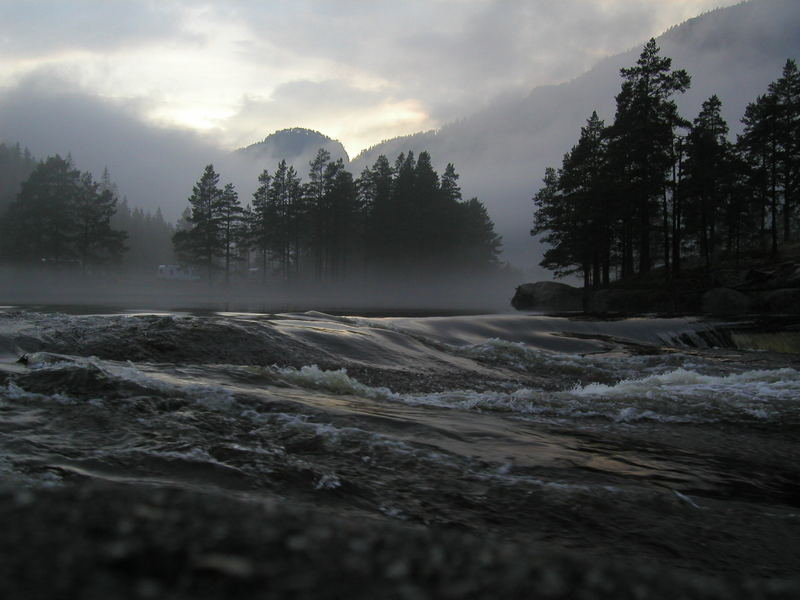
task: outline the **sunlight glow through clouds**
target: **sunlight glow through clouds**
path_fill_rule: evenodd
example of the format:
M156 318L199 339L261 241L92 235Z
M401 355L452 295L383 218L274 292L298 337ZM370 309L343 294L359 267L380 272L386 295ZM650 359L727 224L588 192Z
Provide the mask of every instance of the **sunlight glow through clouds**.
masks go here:
M86 36L87 26L104 27L93 19L109 18L109 3L75 0L73 12L65 11L64 3L17 3L0 0L0 53L0 89L13 86L31 74L52 72L91 95L143 102L146 117L158 123L214 132L217 142L228 147L253 143L276 129L295 126L312 127L341 140L351 155L384 139L436 127L469 114L497 95L574 78L602 57L625 50L694 15L738 0L562 0L557 4L544 0L404 2L347 2L334 6L312 0L260 3L243 1L219 2L115 3L120 34ZM8 25L9 20L26 26L34 22L40 41L25 38L26 32Z

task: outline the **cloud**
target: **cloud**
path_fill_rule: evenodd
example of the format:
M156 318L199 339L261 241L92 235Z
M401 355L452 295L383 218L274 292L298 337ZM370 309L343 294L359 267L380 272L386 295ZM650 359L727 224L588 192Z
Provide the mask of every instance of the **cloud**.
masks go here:
M103 97L147 100L147 118L199 129L231 128L223 138L230 144L256 141L265 129L308 125L340 138L352 152L388 137L446 123L469 114L508 92L573 79L591 66L597 59L626 49L701 10L737 0L559 0L383 0L363 1L281 0L260 3L254 0L103 2L84 0L61 2L0 0L0 86L8 86L44 68L55 69L63 78ZM299 110L313 86L324 93L305 113ZM244 117L256 115L255 104L261 104L266 122L257 123ZM354 110L348 113L340 104L352 98ZM244 125L254 128L248 140Z
M473 111L497 95L515 89L565 81L580 75L601 57L628 49L704 8L727 3L719 0L697 0L693 2L654 2L642 0L536 0L421 2L400 3L379 0L368 3L336 3L336 10L320 11L321 2L298 2L275 13L256 11L249 15L247 26L270 45L278 46L295 57L327 59L346 76L385 81L387 90L400 85L405 94L418 100L434 119L444 122Z
M29 76L13 89L5 91L0 98L0 141L19 142L40 158L56 154L72 156L77 168L99 175L106 166L119 186L120 191L132 204L153 210L161 206L167 218L174 219L181 213L193 186L206 164L220 160L227 153L221 151L207 138L187 129L157 127L147 123L143 116L148 107L141 102L102 99L67 82L55 79L51 73L45 71Z
M99 2L88 0L60 2L38 0L22 2L6 0L0 2L0 20L2 31L0 38L0 51L5 58L22 58L29 59L73 51L109 53L133 45L139 45L167 39L174 40L182 38L183 42L191 41L192 36L180 27L184 8L178 3L145 1L133 2Z
M299 122L312 129L319 130L332 137L344 139L349 142L350 153L374 141L376 135L388 137L429 128L435 124L421 106L412 98L396 97L382 89L366 89L353 86L338 80L313 81L297 80L278 86L269 98L245 98L239 110L221 124L230 145L242 146L252 142L254 138Z

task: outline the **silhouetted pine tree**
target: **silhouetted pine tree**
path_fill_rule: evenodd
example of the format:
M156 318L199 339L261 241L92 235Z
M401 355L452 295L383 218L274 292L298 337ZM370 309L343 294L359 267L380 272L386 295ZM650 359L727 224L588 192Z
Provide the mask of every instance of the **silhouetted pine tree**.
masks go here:
M258 178L259 186L253 194L253 206L249 230L251 245L256 249L260 256L260 266L262 283L266 283L269 259L271 232L273 224L273 217L270 213L269 194L271 178L268 172L265 168Z
M544 181L545 185L535 197L534 235L545 234L544 241L555 247L546 252L541 265L553 269L561 276L581 271L586 287L608 281L609 276L612 222L613 218L607 180L607 146L604 123L594 112L581 131L579 142L564 158L559 172L548 168Z
M212 273L217 258L224 255L224 238L222 232L222 205L221 200L222 192L219 187L219 176L215 171L213 165L209 163L200 179L193 187L193 193L188 199L191 210L191 214L187 220L190 227L176 232L173 238L176 254L188 263L202 266L206 271L209 284L212 280Z
M502 238L495 233L494 225L484 205L476 197L464 202L458 203L455 207L456 211L453 216L458 226L459 237L456 241L454 256L448 268L451 269L456 266L471 272L485 272L495 270L499 265L498 257L502 247Z
M785 62L781 78L769 85L769 94L774 100L773 106L777 125L777 148L778 176L783 198L783 239L786 243L792 239L792 224L795 206L800 202L800 73L794 60L789 59Z
M228 182L223 189L219 200L220 226L221 240L224 259L225 283L230 282L231 261L236 259L236 246L240 241L239 237L241 224L243 216L243 211L233 184Z
M315 157L309 164L308 181L304 188L305 202L307 206L310 235L309 241L313 255L315 276L317 280L322 280L324 276L326 259L325 254L326 240L328 236L329 224L327 220L328 213L325 195L325 182L324 178L327 166L330 160L330 153L321 147Z
M385 155L379 155L372 167L365 168L356 183L362 216L361 221L363 229L361 235L364 245L364 268L367 273L374 267L386 263L387 255L386 234L390 229L393 218L392 199L392 191L394 170Z
M15 200L21 189L21 185L31 174L39 162L33 158L27 148L23 149L19 143L10 146L0 143L0 222L9 205Z
M687 138L686 151L686 196L685 201L686 225L697 240L700 253L707 267L711 267L720 238L720 221L727 213L733 162L733 149L727 138L729 128L721 114L722 103L715 94L704 102Z
M686 124L678 114L673 96L688 89L691 80L685 70L672 71L670 58L660 56L656 41L652 39L645 45L636 66L620 70L623 80L622 89L616 98L617 108L614 123L610 129L609 162L622 203L618 210L621 218L622 273L625 278L634 273L634 255L638 251L638 272L643 273L649 272L652 262L651 250L653 225L660 203L664 214L667 209L665 195L668 181L667 176L672 164L675 129ZM669 236L666 226L663 235ZM662 222L669 222L665 214Z

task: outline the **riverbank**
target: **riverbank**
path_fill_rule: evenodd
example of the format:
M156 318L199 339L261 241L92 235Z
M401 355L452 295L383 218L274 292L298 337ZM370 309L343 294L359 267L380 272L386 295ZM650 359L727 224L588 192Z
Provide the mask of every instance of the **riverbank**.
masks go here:
M721 260L711 267L688 261L679 278L669 279L663 267L624 281L615 281L604 287L586 289L553 282L540 282L524 284L517 288L511 304L519 310L580 311L597 316L646 314L731 316L738 315L800 315L800 244L784 245L775 257L754 254Z

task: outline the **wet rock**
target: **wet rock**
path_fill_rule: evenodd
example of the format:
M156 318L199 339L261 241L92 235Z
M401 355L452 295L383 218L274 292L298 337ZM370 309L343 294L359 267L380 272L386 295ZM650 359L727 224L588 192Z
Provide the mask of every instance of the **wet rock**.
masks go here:
M762 296L763 307L772 314L800 314L800 288L791 288L787 289L781 289L769 292Z
M751 269L745 274L743 288L749 290L774 290L792 288L800 288L800 264L792 262L786 262L767 269Z
M629 290L605 289L593 293L590 297L587 306L588 311L592 313L603 314L611 313L632 312L635 301L634 295Z
M793 263L785 263L778 266L770 279L770 287L775 288L800 288L800 265Z
M591 293L587 302L587 311L594 314L623 314L646 313L669 313L687 309L684 307L677 306L675 301L668 292L661 290L637 290L615 289L603 289Z
M753 301L751 297L741 292L728 288L714 288L704 293L702 297L702 312L714 315L726 315L741 314L749 312L753 306Z
M578 311L583 309L583 290L563 283L546 281L524 284L518 287L511 301L512 306L518 310L534 309L565 311Z
M177 600L273 598L320 599L494 598L499 600L532 597L552 600L626 598L731 600L798 598L800 579L762 579L731 572L705 574L629 557L561 550L546 544L510 542L485 533L478 535L459 530L412 527L388 521L359 518L277 502L249 501L193 491L87 483L82 486L35 492L37 501L20 506L9 493L0 493L0 513L6 526L0 541L0 595L5 598L65 598L108 599L171 598ZM130 505L147 507L157 518L130 514ZM120 518L131 519L134 526L121 532L115 525ZM285 542L301 536L307 543L290 545ZM126 551L108 553L108 547L122 547Z

